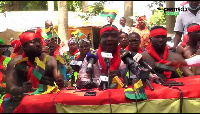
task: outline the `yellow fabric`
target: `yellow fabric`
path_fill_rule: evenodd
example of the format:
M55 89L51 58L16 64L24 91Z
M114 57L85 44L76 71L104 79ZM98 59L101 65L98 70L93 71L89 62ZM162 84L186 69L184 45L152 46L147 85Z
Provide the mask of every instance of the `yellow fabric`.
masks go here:
M107 12L115 12L117 15L118 11L114 10L109 10L104 8L104 10L102 11Z
M63 59L60 55L56 55L56 60L58 60L63 64L64 64L64 60Z
M136 83L134 85L134 89L136 92L136 89L141 88L143 85L141 79Z
M28 61L28 57L24 58L23 59L16 62L15 65L24 61Z
M41 61L40 60L37 56L35 59L35 63L37 63L37 65L43 69L45 69L46 65Z
M138 107L138 112L141 113L180 113L180 99L157 99L155 100L148 100L142 101L137 103ZM110 113L109 104L107 105L62 105L64 104L57 103L56 106L57 113ZM112 107L112 112L115 113L136 113L136 103L134 102L130 103L113 104L111 105ZM200 111L199 109L200 105L200 99L196 99L192 98L194 99L184 99L183 104L183 113L199 113Z

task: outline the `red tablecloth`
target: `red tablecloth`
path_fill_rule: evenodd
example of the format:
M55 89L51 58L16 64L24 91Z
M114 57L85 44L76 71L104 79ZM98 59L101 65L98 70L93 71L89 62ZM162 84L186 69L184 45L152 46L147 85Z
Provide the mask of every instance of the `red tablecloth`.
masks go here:
M36 95L29 96L25 96L22 100L19 106L15 109L14 113L56 113L55 103L59 103L67 105L102 105L109 104L108 90L103 91L95 90L97 92L96 96L84 96L84 92L77 92L73 93L74 90L61 90L61 92L56 94ZM189 77L173 79L170 80L174 80L178 82L182 82L186 85L182 86L175 86L182 90L184 99L185 98L200 98L200 87L199 89L200 83L200 76L193 76ZM168 87L153 83L152 84L153 88L154 86L154 91L151 91L149 87L147 85L145 89L145 90L147 97L148 100L159 99L168 99L179 98L180 94L179 90L170 88ZM124 88L120 89L109 89L110 94L111 104L128 103L133 102L133 100L130 100L125 97L124 92Z

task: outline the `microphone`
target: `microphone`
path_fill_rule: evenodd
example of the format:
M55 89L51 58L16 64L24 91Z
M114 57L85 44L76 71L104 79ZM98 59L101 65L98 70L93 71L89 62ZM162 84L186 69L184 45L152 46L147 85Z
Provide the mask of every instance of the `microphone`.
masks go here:
M118 77L119 76L115 76L112 81L112 84L110 85L110 89L119 89L124 87L124 82L123 84L124 80L123 79Z
M99 86L101 89L106 90L108 83L108 76L104 75L106 74L101 74L100 77L100 86ZM101 87L102 87L103 88L101 88Z
M95 64L98 59L98 55L96 51L91 51L87 53L86 58L88 62L87 68L86 71L89 75L90 72L93 68L93 64Z
M71 66L73 70L78 72L82 63L82 61L71 60L70 65Z
M139 65L134 61L132 56L130 52L126 50L122 49L120 51L120 57L123 62L128 65L128 69L134 74L136 74L137 70L138 72L139 66L138 68Z
M149 86L151 90L155 90L154 89L150 83L149 78L150 71L147 69L141 67L133 58L130 52L126 50L121 49L120 52L120 57L122 61L126 64L128 64L128 67L130 71L134 74L136 74L136 76L140 79L144 81L146 81L147 85ZM138 60L139 62L139 59L135 59ZM137 56L140 57L142 56Z

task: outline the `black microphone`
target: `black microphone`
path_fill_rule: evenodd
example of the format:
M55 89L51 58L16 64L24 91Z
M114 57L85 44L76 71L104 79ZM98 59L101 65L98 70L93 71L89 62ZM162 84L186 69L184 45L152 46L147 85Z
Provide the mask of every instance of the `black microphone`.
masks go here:
M100 87L99 85L100 89L105 90L106 90L106 89L108 85L108 76L104 75L106 74L101 74L100 77Z
M149 78L150 71L149 70L144 68L137 63L133 58L130 52L126 50L121 49L120 52L120 57L122 61L126 64L128 64L128 67L130 71L134 74L136 74L136 76L140 79L144 81L146 81L147 85L149 86L151 90L155 90L154 89L150 83Z
M87 68L86 71L89 75L90 72L93 68L93 64L95 64L98 59L98 55L96 51L91 51L87 53L86 58L88 62Z

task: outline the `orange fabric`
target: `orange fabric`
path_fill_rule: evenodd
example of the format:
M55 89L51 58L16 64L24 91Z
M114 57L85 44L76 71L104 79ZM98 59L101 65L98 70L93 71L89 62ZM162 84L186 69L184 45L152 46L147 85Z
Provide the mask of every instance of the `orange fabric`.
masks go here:
M120 46L118 46L114 55L113 56L112 61L111 59L109 71L116 70L118 70L121 62L121 59L119 55L120 55L120 48L121 50ZM99 61L99 64L100 62L102 69L103 67L103 73L106 74L107 74L106 71L106 65L101 55L101 52L103 52L103 50L101 46L101 45L100 43L99 48L97 52Z
M147 51L149 55L150 55L158 61L158 62L155 63L159 63L164 64L170 62L167 60L168 52L168 48L166 45L165 48L163 56L163 59L161 59L153 47L151 43L152 42L150 42L147 48ZM171 77L172 72L168 71L164 71L163 75L164 74L168 79Z
M138 48L138 53L142 53L143 52L141 48L139 46ZM128 46L124 49L130 51L130 47Z
M146 49L147 46L150 40L149 41L149 36L150 32L146 26L144 30L140 30L140 29L136 27L133 31L134 32L138 33L140 35L141 39L140 48L142 49Z
M13 53L10 55L10 59L11 57L12 59L18 56L18 53Z

